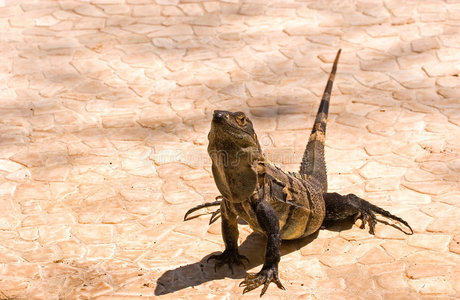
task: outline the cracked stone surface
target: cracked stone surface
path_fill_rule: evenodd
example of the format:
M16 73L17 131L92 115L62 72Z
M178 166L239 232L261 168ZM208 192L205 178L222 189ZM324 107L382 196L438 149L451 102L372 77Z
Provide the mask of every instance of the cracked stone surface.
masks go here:
M355 224L341 224L303 240L283 243L279 275L287 291L270 286L265 297L269 299L452 299L460 297L460 78L460 3L456 1L281 1L75 0L44 1L4 0L0 2L0 179L0 299L64 299L211 298L234 299L258 297L260 289L243 296L238 284L246 273L238 267L233 275L225 266L216 272L206 257L224 249L219 221L209 227L207 215L184 223L182 219L186 209L218 196L205 147L213 109L243 110L253 121L266 155L285 170L297 170L336 49L343 49L331 101L326 152L331 191L356 194L409 221L416 233L411 237L380 221L373 236ZM261 267L265 241L244 225L240 225L241 252L251 260L247 271L258 271Z

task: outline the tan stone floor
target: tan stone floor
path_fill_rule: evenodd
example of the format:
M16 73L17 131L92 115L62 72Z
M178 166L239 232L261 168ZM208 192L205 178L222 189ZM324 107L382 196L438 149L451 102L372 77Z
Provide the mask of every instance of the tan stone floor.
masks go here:
M225 299L258 298L260 288L242 297L238 284L246 273L238 268L233 275L225 266L216 273L205 258L224 249L220 234L220 221L208 227L209 215L182 222L184 211L219 195L210 172L210 161L206 153L207 134L213 109L240 110L250 114L268 158L289 171L297 169L336 49L343 49L333 92L326 150L331 191L357 194L409 221L416 233L410 237L386 223L378 223L375 237L353 224L342 224L308 239L283 244L279 275L287 290L282 291L271 285L264 299L451 299L460 297L460 77L460 1L296 1L282 0L226 1L162 0L83 0L35 1L0 0L0 299L68 299L207 298ZM250 258L249 271L260 270L265 241L242 224L240 231L241 252Z

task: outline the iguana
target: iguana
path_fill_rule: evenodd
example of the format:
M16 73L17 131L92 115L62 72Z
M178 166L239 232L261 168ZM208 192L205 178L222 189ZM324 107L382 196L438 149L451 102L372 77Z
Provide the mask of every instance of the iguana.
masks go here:
M223 253L210 256L208 260L216 260L215 269L227 264L233 272L232 265L243 265L243 260L249 260L238 252L238 234L237 217L244 219L254 231L264 234L267 239L265 258L261 271L255 274L248 274L239 286L244 286L243 294L264 284L260 296L265 293L270 283L274 282L280 289L285 289L279 279L278 272L281 240L297 239L310 235L318 230L324 224L354 216L362 218L362 228L369 221L370 233L374 235L374 228L376 224L375 212L406 225L413 235L412 229L406 221L364 200L353 194L343 195L327 192L327 177L324 153L324 146L330 96L341 50L337 54L318 110L308 143L302 159L299 172L285 172L270 162L264 157L251 121L243 112L232 112L220 110L214 111L210 131L208 137L209 141L208 152L212 161L212 173L218 189L222 195L216 198L217 201L203 204L189 210L184 217L186 221L190 213L202 208L217 205L221 205L211 218L212 223L220 212L222 219L222 234L225 245Z

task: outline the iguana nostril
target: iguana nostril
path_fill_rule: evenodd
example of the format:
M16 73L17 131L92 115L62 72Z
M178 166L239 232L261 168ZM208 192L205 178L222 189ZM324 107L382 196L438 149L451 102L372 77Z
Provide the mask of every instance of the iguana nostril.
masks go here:
M228 113L228 112L220 110L215 110L213 114L213 121L219 121L223 120Z

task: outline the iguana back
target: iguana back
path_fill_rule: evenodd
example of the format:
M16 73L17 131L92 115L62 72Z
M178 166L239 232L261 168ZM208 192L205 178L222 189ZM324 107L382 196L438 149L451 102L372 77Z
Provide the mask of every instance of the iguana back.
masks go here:
M281 239L286 240L299 238L310 235L318 230L322 224L325 214L325 205L320 182L310 176L308 178L298 173L286 172L270 163L258 163L264 167L265 191L266 195L264 198L273 208L276 212L279 220Z

